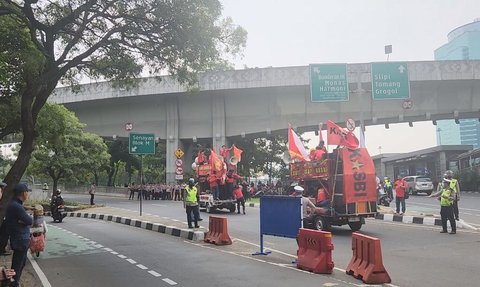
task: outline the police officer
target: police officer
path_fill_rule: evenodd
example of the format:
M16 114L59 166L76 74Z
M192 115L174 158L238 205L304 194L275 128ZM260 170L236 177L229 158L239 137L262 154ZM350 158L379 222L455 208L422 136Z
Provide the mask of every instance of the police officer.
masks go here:
M456 224L453 211L453 204L455 200L454 190L451 187L451 180L447 178L443 178L443 187L441 191L435 193L430 195L429 197L432 197L440 195L439 198L441 207L441 211L442 231L439 233L447 233L447 220L450 221L451 229L450 234L456 234Z
M453 190L454 194L453 211L455 218L458 222L459 218L458 202L460 199L460 190L458 180L453 178L453 173L451 170L447 170L445 173L445 178L450 180L451 181L449 187Z
M384 190L387 194L389 196L390 200L393 200L393 185L389 178L388 177L384 177Z
M188 182L188 186L185 189L184 203L184 207L186 210L188 226L188 228L193 228L192 223L192 212L193 214L193 221L195 225L194 226L195 228L199 228L198 222L200 217L199 213L199 209L197 193L197 189L195 186L195 180L191 177Z

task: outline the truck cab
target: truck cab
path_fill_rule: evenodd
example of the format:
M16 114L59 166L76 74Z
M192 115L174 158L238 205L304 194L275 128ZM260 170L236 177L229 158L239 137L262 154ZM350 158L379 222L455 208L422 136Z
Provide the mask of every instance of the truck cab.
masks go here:
M332 226L337 226L348 225L352 231L359 231L365 222L365 217L374 217L377 212L377 202L375 169L371 158L365 148L351 149L345 147L341 147L334 150L335 152L327 154L325 158L321 160L290 163L290 177L298 182L304 189L307 194L317 206L321 203L316 202L318 188L323 188L326 192L330 201L327 206L317 207L304 222L306 222L307 228L311 228L319 230L327 230Z

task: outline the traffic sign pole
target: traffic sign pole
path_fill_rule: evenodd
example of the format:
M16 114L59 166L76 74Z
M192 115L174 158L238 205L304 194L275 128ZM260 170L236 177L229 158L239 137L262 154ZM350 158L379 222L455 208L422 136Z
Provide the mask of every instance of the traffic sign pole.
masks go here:
M142 203L144 192L144 188L143 171L143 161L144 155L141 155L140 175L141 184L140 197L140 216L142 216Z

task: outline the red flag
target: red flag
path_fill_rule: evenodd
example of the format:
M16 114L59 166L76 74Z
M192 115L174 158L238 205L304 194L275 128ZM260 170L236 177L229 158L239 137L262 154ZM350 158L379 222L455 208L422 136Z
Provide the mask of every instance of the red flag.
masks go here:
M303 144L298 136L292 129L290 125L289 124L288 135L288 142L289 152L292 158L302 161L310 161L309 154L306 150Z
M224 169L224 163L214 151L215 150L211 150L210 161L210 165L211 163L212 170L215 170L218 176Z
M328 122L327 120L327 140L329 145L339 145L347 147L351 149L355 149L359 147L359 142L356 136L351 131L347 131L329 120Z
M341 145L344 137L347 132L344 129L337 125L333 122L329 120L327 122L327 140L329 145Z
M234 145L232 146L233 150L233 156L235 156L235 159L236 157L239 163L241 160L241 155L243 152L244 151L238 148Z

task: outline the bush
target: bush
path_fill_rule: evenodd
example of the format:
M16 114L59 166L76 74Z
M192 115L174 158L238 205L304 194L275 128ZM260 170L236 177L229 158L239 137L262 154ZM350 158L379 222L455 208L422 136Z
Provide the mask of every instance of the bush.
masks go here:
M463 170L459 172L456 175L459 181L461 191L479 191L480 179L480 177L477 171L473 170Z

